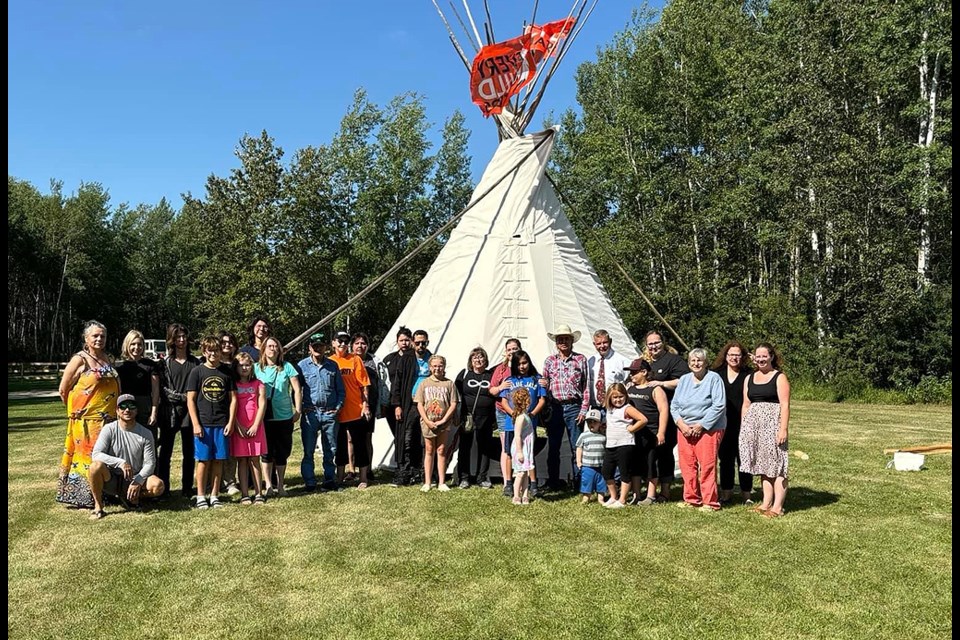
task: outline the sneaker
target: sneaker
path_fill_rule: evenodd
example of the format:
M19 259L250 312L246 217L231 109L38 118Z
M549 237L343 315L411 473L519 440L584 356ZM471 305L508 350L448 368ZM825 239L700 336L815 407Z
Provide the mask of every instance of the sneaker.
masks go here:
M484 488L485 489L491 489L493 486L492 482L486 479L485 479L480 482L480 487Z
M443 492L447 492L451 490L449 486L445 483L439 483L437 487L438 491Z
M657 500L653 497L647 497L635 503L638 506L649 506L657 504Z
M458 485L460 489L467 489L471 486L468 480L464 479Z
M369 486L367 482L362 482L358 484L357 489L361 491L366 490Z
M626 505L622 502L616 500L609 504L605 504L605 506L611 509L620 509L625 507Z
M533 482L529 486L529 498L536 498L539 493L538 484Z
M219 501L218 497L212 496L209 500L209 506L212 508L221 508L224 506L222 502Z
M426 493L430 491L431 489L431 485L427 484L423 484L420 490L422 493Z
M698 508L703 505L701 505L683 501L677 503L678 508Z
M227 485L226 490L227 495L231 496L238 495L240 492L239 486L235 483L231 483Z
M205 497L197 496L195 500L195 507L198 509L207 509L209 506L207 501Z
M626 503L627 506L632 506L638 504L639 500L639 496L635 493L632 493Z
M698 511L700 511L706 513L713 513L718 511L721 509L716 509L708 505L704 504L699 507L698 506Z
M276 491L276 495L280 496L281 497L285 497L288 495L285 487L281 487Z
M502 493L504 497L513 497L513 489L511 485L507 484L503 486L503 490Z

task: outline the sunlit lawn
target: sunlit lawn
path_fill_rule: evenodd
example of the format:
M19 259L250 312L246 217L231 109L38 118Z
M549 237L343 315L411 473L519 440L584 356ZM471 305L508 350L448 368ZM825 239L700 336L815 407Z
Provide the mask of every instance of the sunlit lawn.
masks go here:
M57 400L10 401L8 415L8 635L19 638L108 637L141 638L595 638L605 640L643 638L948 638L952 632L952 456L928 456L926 470L910 474L886 469L882 448L950 441L952 407L905 407L794 403L790 446L810 458L791 457L791 490L786 518L767 520L739 505L711 515L667 505L614 511L582 506L574 495L551 495L527 508L516 508L496 491L474 489L422 495L414 488L395 489L381 483L364 492L301 495L295 443L291 496L255 508L231 504L223 510L198 512L177 499L144 513L125 513L117 506L99 523L53 502L56 470L65 428L64 410Z

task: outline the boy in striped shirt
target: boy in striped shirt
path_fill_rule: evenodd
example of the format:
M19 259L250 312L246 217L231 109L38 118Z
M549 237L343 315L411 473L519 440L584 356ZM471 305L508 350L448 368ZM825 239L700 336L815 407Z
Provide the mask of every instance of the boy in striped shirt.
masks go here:
M598 409L590 409L586 414L585 419L588 429L582 432L577 441L576 448L577 465L581 469L580 488L583 504L590 502L595 492L598 502L602 503L606 500L607 487L601 472L606 439L601 413Z

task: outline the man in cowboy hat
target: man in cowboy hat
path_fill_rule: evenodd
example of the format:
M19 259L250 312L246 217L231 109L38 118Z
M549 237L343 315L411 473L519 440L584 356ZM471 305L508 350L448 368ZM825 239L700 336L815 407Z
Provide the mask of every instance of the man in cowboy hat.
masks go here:
M559 477L560 469L560 449L565 432L569 441L571 456L571 466L575 483L579 475L576 459L575 447L589 406L589 371L586 357L573 351L573 345L581 337L581 332L572 330L569 325L561 324L552 332L548 332L547 337L556 344L557 352L546 359L542 371L543 383L550 393L551 417L548 429L548 488L558 489L563 486Z

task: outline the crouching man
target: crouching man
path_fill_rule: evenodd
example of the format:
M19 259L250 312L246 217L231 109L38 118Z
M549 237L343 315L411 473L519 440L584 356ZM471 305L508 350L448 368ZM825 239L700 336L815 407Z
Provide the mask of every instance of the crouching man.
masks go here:
M137 404L133 395L125 394L119 396L117 406L117 420L105 425L100 432L92 453L92 462L88 476L94 500L94 510L90 519L98 520L104 517L103 498L104 493L118 497L129 505L138 506L143 496L157 498L163 494L164 484L154 473L156 465L156 456L153 436L149 430L137 423Z

